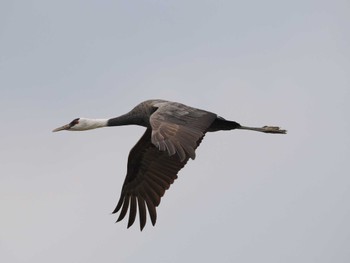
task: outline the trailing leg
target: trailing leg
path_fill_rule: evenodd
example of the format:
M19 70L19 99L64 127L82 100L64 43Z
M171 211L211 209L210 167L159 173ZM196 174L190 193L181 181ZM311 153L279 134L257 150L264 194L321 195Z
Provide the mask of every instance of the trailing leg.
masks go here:
M281 134L285 134L288 132L285 130L283 130L276 126L266 126L259 128L255 127L251 127L241 126L236 129L238 129L249 130L261 132L268 133Z

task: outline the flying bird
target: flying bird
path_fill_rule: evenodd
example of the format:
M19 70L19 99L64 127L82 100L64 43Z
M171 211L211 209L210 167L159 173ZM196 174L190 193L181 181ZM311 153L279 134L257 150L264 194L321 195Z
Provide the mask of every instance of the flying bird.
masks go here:
M118 203L113 213L120 212L117 222L121 221L129 210L128 229L135 221L138 209L141 232L146 223L146 212L148 211L152 224L155 225L157 217L156 208L160 204L161 198L177 177L178 172L182 169L190 158L195 159L197 148L207 132L238 129L285 135L286 131L275 126L265 126L260 128L243 126L234 121L227 120L214 113L184 105L184 104L157 99L144 101L125 114L115 118L105 119L76 118L68 124L52 130L56 132L64 130L71 131L81 131L104 127L128 125L137 125L146 127L146 131L129 153L126 176Z

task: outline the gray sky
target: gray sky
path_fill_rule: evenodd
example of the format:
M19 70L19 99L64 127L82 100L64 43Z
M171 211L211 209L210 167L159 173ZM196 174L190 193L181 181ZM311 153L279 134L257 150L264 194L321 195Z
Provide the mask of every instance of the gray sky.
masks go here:
M0 3L0 114L2 123L0 133L0 257L3 262L168 262L350 262L350 178L349 160L350 152L349 125L350 75L350 5L349 1L130 1L41 1L5 0ZM149 222L141 233L138 223L127 230L125 221L115 224L116 216L111 214L117 202L125 175L128 152L143 133L142 127L119 127L76 133L65 132L53 134L51 130L77 117L108 118L127 112L139 102L153 98L168 99L211 111L249 126L278 125L290 131L286 136L262 134L246 131L234 131L208 134L198 150L196 162L190 161L162 200L155 228Z

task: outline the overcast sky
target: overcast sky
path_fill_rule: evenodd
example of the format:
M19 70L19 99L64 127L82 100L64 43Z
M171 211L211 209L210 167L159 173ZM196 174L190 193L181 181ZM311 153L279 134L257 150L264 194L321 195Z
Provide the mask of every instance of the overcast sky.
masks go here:
M350 1L272 1L180 1L105 1L46 1L3 0L0 4L0 243L0 261L8 263L34 262L38 263L149 262L291 262L350 262L350 170L349 107L350 93ZM166 193L158 209L158 221L154 228L149 221L141 233L137 223L127 230L127 220L114 224L118 216L111 214L117 202L125 175L128 153L145 129L137 126L108 128L84 132L51 133L53 129L78 117L105 118L115 117L128 111L142 100L160 98L179 102L211 111L247 126L278 125L288 130L288 135L273 135L244 131L209 133L197 151L197 158L180 171L179 177Z

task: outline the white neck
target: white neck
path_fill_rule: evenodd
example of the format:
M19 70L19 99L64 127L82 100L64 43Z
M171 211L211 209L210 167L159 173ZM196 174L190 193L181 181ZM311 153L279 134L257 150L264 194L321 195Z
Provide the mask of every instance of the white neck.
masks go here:
M108 119L96 119L80 118L79 121L79 123L73 126L70 130L75 131L81 131L105 127L107 126Z

